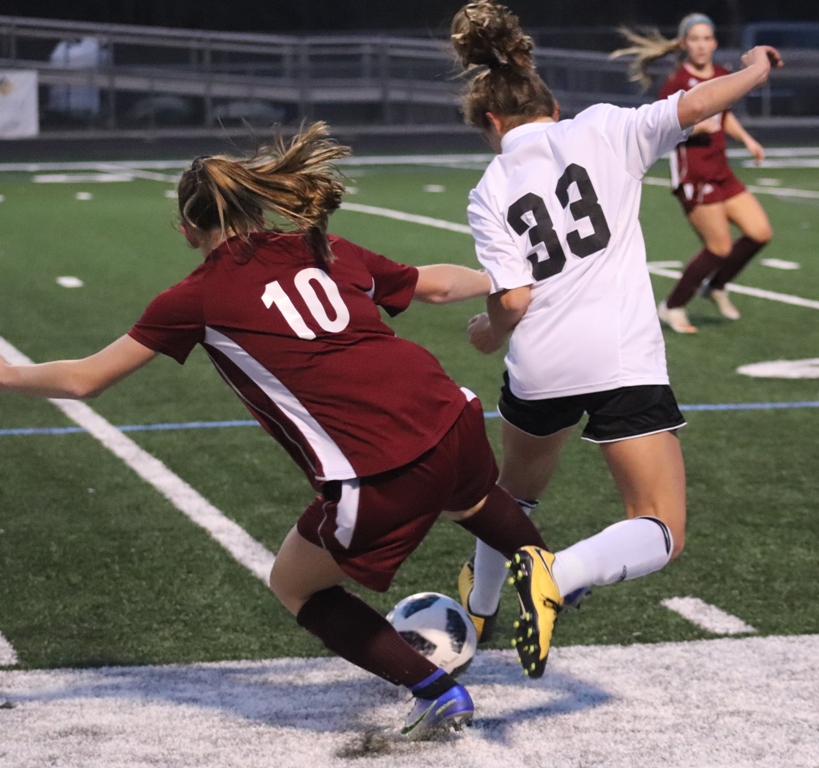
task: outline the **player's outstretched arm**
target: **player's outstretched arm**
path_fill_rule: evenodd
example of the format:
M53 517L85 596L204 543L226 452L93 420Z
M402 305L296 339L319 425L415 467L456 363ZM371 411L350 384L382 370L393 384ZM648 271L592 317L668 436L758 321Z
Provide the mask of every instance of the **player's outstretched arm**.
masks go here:
M760 86L766 81L771 67L782 67L782 60L777 50L770 46L757 46L742 56L744 68L738 72L701 83L683 94L678 103L677 111L680 124L683 129L693 126L711 116L728 109L739 99L747 93Z
M129 375L155 358L157 353L125 335L95 354L82 359L57 361L28 365L10 365L0 356L0 390L48 398L89 399L96 396L106 389Z
M486 273L463 266L448 264L438 264L419 267L419 274L413 299L428 303L443 304L456 302L488 295L491 289L491 281Z

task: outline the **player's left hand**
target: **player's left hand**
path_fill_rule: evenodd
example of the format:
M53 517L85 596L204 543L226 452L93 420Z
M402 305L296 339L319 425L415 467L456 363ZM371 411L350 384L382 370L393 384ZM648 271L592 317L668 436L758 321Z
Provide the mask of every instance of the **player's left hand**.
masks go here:
M7 375L11 366L6 359L0 356L0 390L4 390L4 382L6 381Z
M763 160L765 156L765 151L761 144L753 139L749 139L746 143L746 147L753 157L757 164Z
M479 351L485 354L490 354L500 349L505 340L505 336L499 338L491 324L489 317L487 313L482 313L473 317L469 320L467 330L470 344Z

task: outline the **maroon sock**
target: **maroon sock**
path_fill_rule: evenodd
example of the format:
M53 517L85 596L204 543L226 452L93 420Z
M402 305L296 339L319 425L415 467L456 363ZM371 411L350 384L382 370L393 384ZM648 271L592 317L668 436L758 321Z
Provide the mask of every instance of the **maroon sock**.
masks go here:
M688 263L681 277L666 300L666 307L671 308L683 307L689 302L703 281L720 268L724 259L704 248Z
M411 687L425 680L438 670L437 666L409 645L385 618L357 596L337 585L316 593L310 597L300 610L296 618L299 625L320 639L328 649L359 667L376 675L396 685ZM450 678L452 686L457 684L455 680Z
M739 274L750 261L766 244L743 235L735 241L731 252L714 275L710 279L709 288L720 290L725 288L726 284Z
M459 524L489 546L509 558L521 547L532 545L548 549L537 529L510 494L499 486L494 486L490 492L484 505L479 511Z

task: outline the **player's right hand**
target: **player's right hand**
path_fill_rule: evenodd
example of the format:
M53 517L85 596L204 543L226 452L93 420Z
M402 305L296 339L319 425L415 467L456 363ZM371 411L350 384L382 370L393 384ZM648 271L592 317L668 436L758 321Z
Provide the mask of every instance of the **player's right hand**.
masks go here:
M744 54L741 59L744 66L749 67L756 65L764 65L766 69L779 67L783 66L782 58L777 49L771 46L763 45L755 47Z

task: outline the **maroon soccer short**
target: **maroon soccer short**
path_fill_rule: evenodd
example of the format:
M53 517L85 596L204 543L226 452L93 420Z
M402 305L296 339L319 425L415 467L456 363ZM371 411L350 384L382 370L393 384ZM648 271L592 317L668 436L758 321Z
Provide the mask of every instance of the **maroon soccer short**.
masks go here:
M732 172L729 175L719 180L706 180L691 178L684 180L674 192L688 216L697 206L723 202L745 191L745 187L742 183Z
M498 468L486 434L481 403L475 396L466 406L452 427L437 445L409 464L382 474L345 481L331 481L324 484L323 491L298 519L297 528L303 538L328 550L339 565L352 579L375 591L386 591L401 564L418 546L443 511L462 511L471 508L485 497L498 480Z

